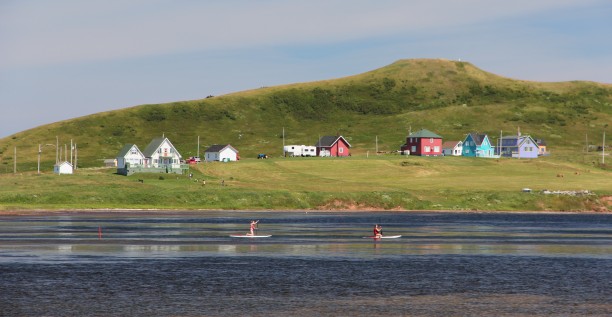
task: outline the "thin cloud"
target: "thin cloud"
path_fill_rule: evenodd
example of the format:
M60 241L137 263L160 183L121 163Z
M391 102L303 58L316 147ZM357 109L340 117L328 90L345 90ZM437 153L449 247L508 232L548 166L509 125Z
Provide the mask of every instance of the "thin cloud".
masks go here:
M0 45L5 47L0 51L0 66L30 66L125 58L181 52L231 49L280 45L329 43L397 34L431 32L479 24L543 11L590 5L602 2L581 0L502 1L496 2L482 0L460 1L443 0L419 2L409 1L346 1L335 0L319 1L225 1L221 3L206 2L144 1L64 1L11 2L0 7Z

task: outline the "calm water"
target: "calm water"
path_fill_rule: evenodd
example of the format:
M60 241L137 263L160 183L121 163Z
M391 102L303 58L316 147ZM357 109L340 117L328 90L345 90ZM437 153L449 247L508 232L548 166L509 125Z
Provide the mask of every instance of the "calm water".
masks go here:
M467 213L401 213L165 212L156 214L104 213L74 213L50 216L0 216L0 316L372 316L478 316L612 316L612 214L489 214ZM260 219L259 234L273 234L271 238L253 240L230 238L229 234L246 233L250 219ZM398 239L378 241L361 237L370 235L374 223L382 223L385 235L403 235Z

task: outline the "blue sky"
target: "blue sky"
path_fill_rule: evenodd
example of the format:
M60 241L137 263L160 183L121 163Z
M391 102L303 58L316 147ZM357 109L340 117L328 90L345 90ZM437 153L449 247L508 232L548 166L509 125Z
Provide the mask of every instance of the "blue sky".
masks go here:
M0 138L45 124L95 113L144 104L196 99L265 86L336 78L357 74L387 65L399 59L422 58L462 59L487 71L511 78L538 81L588 80L612 84L612 0L432 0L422 1L400 0L311 0L307 1L275 0L178 1L168 0L2 0L0 7Z

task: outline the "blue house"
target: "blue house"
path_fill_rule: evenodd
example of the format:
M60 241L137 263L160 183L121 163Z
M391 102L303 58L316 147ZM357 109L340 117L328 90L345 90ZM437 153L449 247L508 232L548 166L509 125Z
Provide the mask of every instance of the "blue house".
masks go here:
M523 158L537 158L539 153L539 147L536 141L528 135L524 136L520 135L509 136L505 136L501 138L500 152L500 156L504 157Z
M491 144L490 140L486 134L469 133L463 142L462 156L473 157L484 157L489 158L496 157L494 148Z

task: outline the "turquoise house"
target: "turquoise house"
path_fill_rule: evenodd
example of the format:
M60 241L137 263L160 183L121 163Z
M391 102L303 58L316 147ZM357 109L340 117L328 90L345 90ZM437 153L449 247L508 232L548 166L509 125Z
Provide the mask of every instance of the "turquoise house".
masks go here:
M463 142L462 156L473 157L482 157L491 158L496 157L495 150L486 134L469 133Z

